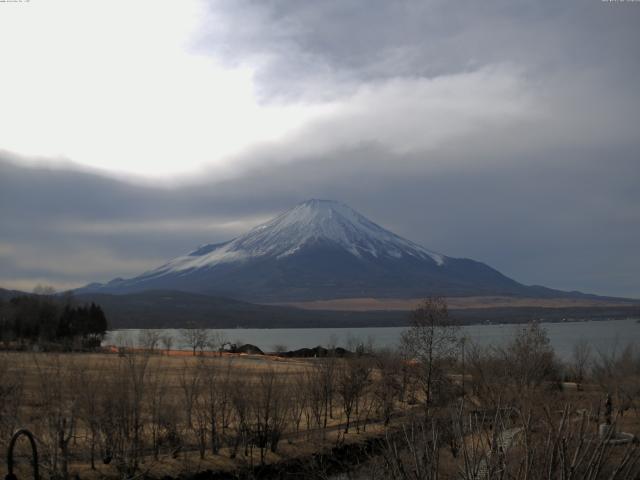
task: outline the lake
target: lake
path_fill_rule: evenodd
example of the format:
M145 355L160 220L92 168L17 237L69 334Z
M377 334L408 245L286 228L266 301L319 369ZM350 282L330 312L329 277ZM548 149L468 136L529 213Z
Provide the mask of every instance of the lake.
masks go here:
M273 351L276 345L281 345L290 350L321 345L347 346L354 341L370 342L377 347L394 347L398 345L402 333L407 327L377 327L371 328L245 329L216 329L211 331L222 333L229 342L240 344L249 343L257 346L264 351ZM548 334L556 353L562 358L569 359L576 341L586 340L595 351L610 352L614 349L619 349L630 343L640 345L640 323L635 319L619 320L551 323L542 323ZM509 342L523 325L514 324L471 325L462 327L461 334L477 344L499 346ZM137 345L140 330L134 329L109 331L103 344L108 345L117 345L123 343ZM181 337L181 330L167 329L161 331L163 335L170 335L174 338L173 349L189 349Z

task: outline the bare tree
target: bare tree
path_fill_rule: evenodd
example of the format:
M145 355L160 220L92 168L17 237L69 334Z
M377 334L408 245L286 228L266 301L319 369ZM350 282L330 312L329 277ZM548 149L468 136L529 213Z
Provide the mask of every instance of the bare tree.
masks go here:
M412 423L404 427L400 435L387 437L387 441L380 460L376 462L369 478L391 480L435 480L439 478L459 478L465 480L489 479L568 480L586 479L595 480L630 480L640 478L640 448L632 445L625 449L616 446L606 437L598 439L590 436L585 427L587 414L574 419L576 412L565 406L559 415L525 416L514 422L509 417L498 412L491 420L492 428L486 428L485 422L474 414L469 414L459 409L452 422L455 427L449 433L434 419L428 424ZM442 457L447 435L453 435L460 451L454 458L459 461L447 461Z
M599 351L593 365L593 374L594 378L604 391L612 396L619 415L623 415L628 408L633 408L636 412L640 412L640 348L636 345L630 344L620 350L616 348L609 352Z
M78 368L75 373L78 377L79 381L78 395L79 393L79 416L89 434L90 462L90 466L92 470L96 470L95 460L100 430L100 400L105 393L103 389L103 376L108 370L107 366L104 362L99 364L97 369L90 370L85 368Z
M146 355L138 355L132 354L125 357L125 364L128 383L128 387L130 394L130 411L132 438L129 457L130 462L127 466L128 472L132 473L137 471L142 448L142 433L144 425L143 420L143 409L147 399L148 388L147 381L147 370L150 358Z
M374 358L379 377L375 381L372 393L376 400L376 408L384 420L384 426L388 425L394 410L395 401L401 398L402 392L402 383L401 383L403 363L401 358L395 352L389 351L380 351Z
M502 403L525 406L536 402L543 389L548 392L550 385L559 379L559 368L545 329L534 323L521 328L510 342L502 348L488 347L481 347L472 343L466 349L466 367L470 374L470 381L473 393L488 405L496 405Z
M210 360L202 363L202 387L203 407L210 440L210 446L212 454L217 454L220 448L221 400L225 394L221 389L222 383L220 373L216 367L215 363Z
M169 334L164 334L166 335L161 336L160 341L163 347L167 354L167 356L170 352L173 345L174 340L173 336Z
M592 351L591 346L586 339L582 339L575 343L573 348L572 357L571 368L574 379L577 384L579 389L586 375L586 373L589 369L590 365Z
M217 415L219 416L220 444L227 444L227 433L230 428L233 414L232 389L234 382L234 360L231 356L226 362L223 370L220 375L216 377L217 385Z
M189 430L193 430L193 420L194 406L197 400L199 393L201 378L201 364L199 363L194 367L185 360L180 371L179 378L179 383L182 394L182 404L185 415L185 421L186 425Z
M169 423L168 419L170 415L166 415L171 411L168 404L168 388L166 376L166 371L161 363L159 362L149 369L148 376L148 395L147 406L149 418L149 432L151 436L151 443L154 459L158 460L160 451L160 447L166 430Z
M199 369L200 382L198 381L196 394L194 400L193 410L192 429L196 439L200 459L204 459L207 447L208 429L211 424L210 420L211 408L209 393L205 384L206 379L204 375L204 366L200 364Z
M310 430L311 422L315 424L316 428L321 429L324 436L323 419L323 413L326 412L327 405L326 396L327 388L323 385L323 381L327 378L320 369L314 368L305 371L304 376L305 380L304 384L307 389L306 398L307 396L307 409L304 411L307 416L307 429ZM325 413L325 422L327 417Z
M283 377L273 370L269 369L261 374L250 402L252 436L260 452L260 460L263 464L267 447L275 454L286 423L288 403L287 399L288 395Z
M327 357L318 360L318 375L316 380L320 389L321 398L323 405L323 429L326 429L328 423L328 419L332 418L333 408L333 399L335 388L336 365L337 367L336 357Z
M544 382L558 377L558 367L552 347L546 330L536 322L532 322L518 332L513 340L502 350L506 366L508 367L510 376L515 382L516 387L520 393L540 385Z
M289 388L290 396L290 402L289 411L290 419L295 428L295 432L299 433L303 415L309 408L309 401L308 397L309 389L307 383L308 377L304 374L297 374L293 379L293 381Z
M440 380L445 379L442 370L445 363L455 357L458 346L457 336L458 332L458 327L449 317L446 301L442 298L435 297L424 300L420 306L412 312L410 328L402 335L402 347L417 363L419 370L419 380L423 390L425 406L425 412L428 413L429 407L433 402L434 394L434 385Z
M103 396L100 408L101 412L100 428L105 450L105 461L115 460L117 468L121 475L131 477L138 471L142 453L143 441L143 430L145 422L144 410L148 400L148 370L149 356L145 354L123 353L111 373L103 379L108 394Z
M21 403L23 390L23 378L20 371L16 371L16 369L11 368L9 357L4 354L0 354L0 436L4 439L10 436L19 422L19 407Z
M370 362L366 358L350 357L345 359L338 372L337 379L337 390L340 396L342 403L343 411L346 418L344 433L348 433L352 414L355 410L357 415L359 403L364 391L370 380L371 368Z
M207 346L210 350L219 352L220 356L222 355L223 346L228 343L228 340L224 333L217 330L215 331L209 331L208 336L206 340Z
M251 394L248 383L238 378L234 378L231 384L231 402L233 407L234 419L233 424L235 432L230 458L235 458L237 454L239 446L243 444L245 456L248 455L249 439L250 432L249 423L249 410Z
M127 352L133 350L134 344L131 334L127 331L119 331L115 337L115 343L119 353L123 355Z
M184 343L192 349L194 357L198 350L203 351L207 347L209 340L209 334L207 329L190 324L185 328L181 330L181 336Z
M496 350L488 347L483 347L473 343L466 347L466 368L470 375L470 382L473 395L489 405L496 405L506 397L511 380L509 377L509 371L503 355L499 355Z
M51 471L55 474L61 474L65 480L69 478L70 443L75 434L79 399L79 387L76 383L78 379L73 366L63 364L59 355L47 355L46 362L41 362L42 357L33 356L38 376L38 411L41 416L40 422L47 427L40 437L44 442L49 454Z
M151 329L143 329L138 335L138 344L149 353L154 353L160 342L161 335L160 331Z

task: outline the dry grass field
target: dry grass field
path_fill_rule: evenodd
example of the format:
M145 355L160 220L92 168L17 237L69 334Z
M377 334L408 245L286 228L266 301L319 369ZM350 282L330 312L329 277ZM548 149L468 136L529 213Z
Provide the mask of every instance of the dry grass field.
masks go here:
M5 449L13 428L27 427L37 436L44 476L79 474L81 478L123 477L134 471L157 477L211 469L236 471L293 457L307 456L337 444L362 441L372 435L380 434L384 416L392 424L389 402L395 415L411 407L383 392L384 380L373 363L339 359L285 359L271 356L216 354L194 356L185 352L156 352L151 354L138 351L122 355L117 353L41 353L7 352L0 354L0 380L16 388L3 391L2 427L0 446ZM26 443L19 448L21 457L25 455ZM28 467L23 461L21 471Z
M363 465L365 479L450 479L497 478L498 472L509 472L505 478L546 478L636 479L640 472L640 352L632 346L612 356L590 357L584 345L570 362L559 365L542 327L532 323L506 347L497 349L468 345L462 358L459 350L433 357L434 340L456 342L438 330L419 330L417 348L396 352L370 352L338 358L285 359L273 356L225 354L192 355L186 352L129 350L100 353L52 353L0 352L0 448L4 450L14 429L25 426L35 434L39 447L42 478L178 478L209 470L250 477L267 465L287 467L297 458L296 474L305 478L325 478L328 473L316 454L359 444L378 445ZM599 434L601 424L608 422L637 440L618 448ZM25 441L18 446L19 478L30 478ZM345 470L362 459L346 459ZM577 472L574 477L561 476L566 469ZM493 473L478 478L478 468Z

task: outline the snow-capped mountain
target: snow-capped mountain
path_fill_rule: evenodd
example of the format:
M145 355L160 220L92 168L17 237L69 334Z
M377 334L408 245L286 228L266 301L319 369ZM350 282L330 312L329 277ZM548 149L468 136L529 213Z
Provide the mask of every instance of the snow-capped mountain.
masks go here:
M367 256L400 258L405 256L423 260L430 260L441 266L444 261L444 256L427 250L384 229L344 204L332 201L313 199L300 204L278 216L270 221L256 227L247 233L225 244L206 245L184 256L176 258L154 272L159 275L169 271L182 271L263 257L282 259L320 241L329 242L359 258Z
M307 200L269 221L226 243L204 245L186 255L175 258L158 268L131 279L117 279L103 285L93 284L82 290L115 293L124 293L155 289L168 289L229 296L256 301L276 301L360 297L413 297L436 294L440 295L527 294L530 289L508 278L485 264L467 259L456 259L428 250L381 227L344 204L327 200Z

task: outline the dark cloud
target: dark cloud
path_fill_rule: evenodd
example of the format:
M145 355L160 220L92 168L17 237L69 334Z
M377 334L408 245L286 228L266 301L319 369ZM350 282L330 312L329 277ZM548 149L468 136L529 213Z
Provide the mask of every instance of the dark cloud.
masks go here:
M525 66L530 74L544 76L557 70L589 68L604 69L625 75L630 82L633 73L638 71L638 58L631 45L637 45L639 38L640 9L631 4L576 0L563 2L545 0L536 2L502 0L453 2L442 0L388 2L384 0L336 0L321 2L228 0L211 2L212 17L204 28L198 47L222 57L232 64L260 61L257 79L265 99L331 98L357 88L360 83L401 76L433 77L476 69L488 64L511 63Z

